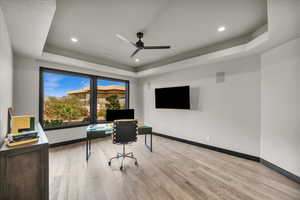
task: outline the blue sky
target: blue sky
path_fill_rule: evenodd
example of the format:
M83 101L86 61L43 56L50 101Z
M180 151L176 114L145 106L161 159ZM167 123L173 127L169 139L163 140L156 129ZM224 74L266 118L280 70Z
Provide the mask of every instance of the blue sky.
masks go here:
M66 96L68 91L81 89L85 87L90 85L90 80L91 79L82 77L59 74L44 72L44 92L46 96L55 96L59 97ZM98 80L96 85L120 85L125 86L124 82L119 82L103 80Z

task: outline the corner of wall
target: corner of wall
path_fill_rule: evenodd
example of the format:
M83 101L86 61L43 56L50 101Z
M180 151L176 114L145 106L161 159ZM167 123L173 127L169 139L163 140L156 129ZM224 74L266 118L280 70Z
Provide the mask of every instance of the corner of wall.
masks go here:
M7 131L7 120L8 108L12 106L12 91L13 85L12 81L13 71L13 55L10 38L4 15L0 6L0 62L0 83L1 87L0 90L0 144L2 143Z

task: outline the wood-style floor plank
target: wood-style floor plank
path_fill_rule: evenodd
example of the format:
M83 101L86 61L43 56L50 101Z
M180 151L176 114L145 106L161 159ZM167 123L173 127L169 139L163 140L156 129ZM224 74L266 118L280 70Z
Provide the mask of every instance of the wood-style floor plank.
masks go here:
M154 152L150 153L145 147L143 137L139 136L138 142L126 147L126 151L133 151L139 162L139 167L135 166L132 160L125 160L125 170L121 172L119 168L121 163L119 160L113 160L111 166L108 166L107 161L117 153L123 151L121 146L112 144L111 139L107 138L98 139L92 141L92 154L88 163L85 160L85 142L50 149L49 171L50 179L50 186L49 190L50 200L95 200L200 200L300 200L300 185L275 172L259 163L231 156L221 153L163 138L153 135Z

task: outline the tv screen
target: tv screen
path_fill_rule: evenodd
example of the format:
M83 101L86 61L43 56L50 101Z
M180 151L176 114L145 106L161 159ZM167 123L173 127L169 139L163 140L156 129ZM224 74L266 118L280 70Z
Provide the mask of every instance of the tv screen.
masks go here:
M134 119L134 109L125 109L121 110L107 110L106 113L106 121L111 121L123 119Z
M181 86L181 87L161 88L156 88L155 91L155 102L156 108L176 109L190 109L190 87L188 86Z

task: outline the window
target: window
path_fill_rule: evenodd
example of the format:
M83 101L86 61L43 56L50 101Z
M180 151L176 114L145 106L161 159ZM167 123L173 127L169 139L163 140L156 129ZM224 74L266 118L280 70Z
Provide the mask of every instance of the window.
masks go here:
M105 120L106 110L109 109L125 109L126 107L126 91L127 91L125 82L115 81L106 80L98 79L97 82L97 120Z
M105 121L106 109L127 109L129 104L128 99L128 90L129 82L127 81L95 76L84 74L63 71L43 68L40 68L40 121L45 130L80 126L84 126L99 121Z

